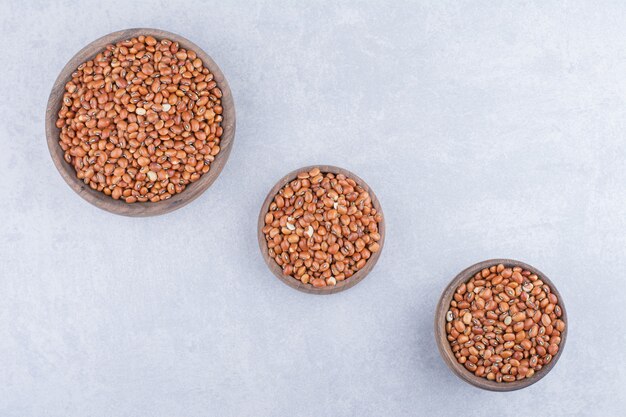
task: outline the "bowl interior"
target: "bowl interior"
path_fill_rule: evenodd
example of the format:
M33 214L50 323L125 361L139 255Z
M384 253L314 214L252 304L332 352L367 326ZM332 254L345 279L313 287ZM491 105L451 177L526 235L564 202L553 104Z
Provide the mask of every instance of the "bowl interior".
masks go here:
M545 376L555 365L560 357L565 346L569 324L567 320L567 313L561 295L556 287L549 278L539 270L525 263L509 259L494 259L481 262L471 266L458 274L445 289L438 303L435 318L435 336L439 352L447 366L459 377L470 384L483 389L494 391L512 391L530 386ZM448 342L445 329L446 321L445 317L450 305L453 296L458 286L467 281L478 272L484 269L501 263L507 267L519 266L539 276L544 282L550 286L551 290L558 298L562 313L561 319L567 324L561 335L561 342L559 350L550 363L537 372L532 377L508 383L491 381L473 374L457 361Z
M55 82L49 97L46 112L46 132L48 148L55 165L62 177L71 188L85 200L102 209L116 214L141 217L163 214L177 209L191 202L209 187L219 175L229 156L234 139L235 129L235 111L233 97L227 81L220 69L209 55L192 42L179 35L158 29L144 28L136 28L111 33L92 42L80 51L66 64ZM201 176L199 180L188 185L184 191L171 197L170 199L155 203L149 202L128 204L120 200L115 200L101 192L93 190L76 176L74 168L64 160L64 153L59 144L60 129L56 127L57 115L61 105L65 84L71 80L71 75L80 64L93 58L109 44L113 44L140 35L150 35L158 39L166 38L179 43L181 47L194 51L212 73L222 92L223 121L222 122L223 132L220 144L221 150L211 165L210 171Z
M385 218L380 203L372 189L358 176L342 168L328 165L313 165L295 170L286 175L278 181L268 194L261 208L258 221L258 242L263 257L267 265L274 275L287 285L300 291L312 294L333 294L347 289L355 285L363 279L374 267L379 258L384 246L385 236ZM342 174L349 178L351 178L359 185L368 192L371 198L373 207L382 214L382 220L379 225L379 232L381 236L379 243L380 247L379 251L371 255L364 267L351 277L343 281L338 282L335 286L329 287L316 288L311 285L305 284L290 276L284 275L282 269L268 253L267 243L262 230L265 225L264 218L274 197L280 189L296 178L298 174L304 171L309 171L314 168L319 168L322 173Z

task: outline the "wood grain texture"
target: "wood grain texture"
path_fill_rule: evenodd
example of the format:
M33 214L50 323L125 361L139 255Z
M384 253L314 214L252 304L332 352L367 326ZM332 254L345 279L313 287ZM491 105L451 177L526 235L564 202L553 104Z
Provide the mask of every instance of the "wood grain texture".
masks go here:
M217 178L227 162L234 141L236 121L234 101L227 81L219 67L210 56L194 43L179 35L158 29L144 28L135 28L112 33L95 40L80 51L66 64L54 84L48 100L45 120L47 142L50 154L58 171L69 186L86 201L104 210L121 215L137 217L153 216L167 213L182 207L194 200L208 188ZM106 195L102 192L93 190L76 176L76 170L64 160L64 152L59 144L60 129L55 127L66 83L71 80L71 75L79 65L93 58L109 44L114 44L140 35L150 35L160 40L166 38L179 43L181 47L194 51L213 75L222 92L223 122L222 120L223 133L220 144L221 150L210 166L210 171L202 175L199 180L188 185L184 191L171 197L170 199L155 203L150 202L129 204Z
M380 203L372 189L361 178L349 171L338 167L327 165L314 165L306 167L300 168L291 172L278 181L268 194L261 208L258 221L258 242L263 257L267 265L274 275L283 282L293 288L306 293L313 294L331 294L343 291L354 286L366 277L374 267L378 260L383 250L385 238L385 218ZM316 288L308 284L304 284L300 281L290 276L284 275L282 269L269 254L266 239L262 230L265 225L265 216L273 199L280 189L297 177L298 173L305 171L309 171L314 168L319 168L322 173L342 174L352 179L365 190L368 192L371 198L373 207L382 215L382 220L379 224L379 231L381 238L379 242L380 246L380 250L372 255L361 270L357 271L353 276L343 281L338 282L335 286L329 286L321 288Z
M436 309L434 326L436 342L440 353L447 366L459 377L466 382L483 389L493 391L513 391L527 387L537 382L549 373L551 369L555 366L563 351L565 346L569 324L565 307L561 295L553 282L540 271L532 266L519 261L508 259L492 259L475 264L459 273L450 283L443 292ZM469 371L457 361L448 342L445 328L446 322L446 314L449 309L450 303L456 290L461 283L467 282L470 278L483 269L498 264L502 264L508 267L518 266L535 274L545 283L549 285L553 293L557 295L562 312L562 320L567 324L561 335L561 342L559 346L559 350L550 363L535 373L533 377L509 383L490 381L485 378L478 377Z

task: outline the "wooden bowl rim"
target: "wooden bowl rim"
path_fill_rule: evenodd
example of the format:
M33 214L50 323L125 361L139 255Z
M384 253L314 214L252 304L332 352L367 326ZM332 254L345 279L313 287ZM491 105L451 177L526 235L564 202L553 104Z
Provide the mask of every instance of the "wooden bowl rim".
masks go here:
M212 58L199 46L182 36L165 30L150 28L131 28L110 33L90 42L72 57L60 72L53 86L47 103L46 116L46 136L48 149L55 166L67 184L82 198L100 209L116 214L133 217L144 217L165 214L187 205L206 191L219 176L227 161L231 152L235 136L236 120L234 100L228 83L222 71ZM200 179L188 185L184 191L171 197L170 199L155 203L149 202L128 204L120 200L115 200L101 192L93 190L86 184L77 178L75 169L63 159L64 153L58 142L60 129L56 127L57 114L60 108L65 84L71 79L71 75L79 65L93 58L108 45L141 35L149 35L159 39L165 38L178 43L185 49L193 50L211 72L222 91L222 103L224 119L222 123L223 133L220 143L221 149L212 164L210 171L202 175Z
M439 352L443 360L453 373L466 382L481 389L501 392L512 391L525 388L537 382L547 375L557 363L565 347L569 325L563 299L555 284L542 272L536 268L523 262L511 259L492 259L477 263L461 271L448 285L444 290L437 305L434 322L435 338ZM561 334L561 342L559 346L559 350L550 363L539 371L537 371L533 377L508 383L500 383L476 376L456 361L446 337L445 327L446 321L445 317L454 293L456 289L461 283L466 282L474 275L481 270L499 264L503 264L507 267L519 266L539 276L541 280L550 286L552 292L557 295L562 312L561 318L566 324L565 330Z
M324 295L337 293L350 288L362 281L369 274L376 264L383 250L385 239L385 217L379 201L377 197L371 188L363 179L346 169L330 165L310 165L292 171L280 179L272 188L267 195L261 207L257 227L258 241L262 256L271 272L282 282L295 289L309 294ZM298 174L304 171L309 171L314 168L319 168L322 173L342 174L349 178L353 179L358 185L368 192L371 198L373 207L382 215L382 220L379 224L379 232L382 238L379 240L380 250L371 255L364 267L351 277L343 281L338 282L335 286L329 287L316 288L311 285L302 283L291 276L287 276L282 273L282 268L269 256L265 236L262 231L265 224L265 216L274 197L281 188L296 178Z

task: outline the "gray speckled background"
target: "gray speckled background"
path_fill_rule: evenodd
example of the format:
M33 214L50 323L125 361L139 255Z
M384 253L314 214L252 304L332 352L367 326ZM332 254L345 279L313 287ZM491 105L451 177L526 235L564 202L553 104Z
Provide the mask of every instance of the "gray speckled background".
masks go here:
M626 5L622 2L385 2L351 4L256 1L250 3L187 1L50 2L1 0L0 157L0 416L341 416L477 415L486 410L501 416L520 416L535 410L551 416L618 416L626 409L625 303L626 237ZM146 219L120 218L92 207L73 193L55 170L45 145L44 114L49 91L60 69L82 46L111 31L137 26L158 27L184 35L211 53L230 81L238 112L237 137L230 161L213 187L191 205L165 216ZM488 393L464 384L445 367L436 349L431 323L439 293L455 274L472 263L494 257L513 257L537 266L558 284L570 316L570 333L563 357L550 375L532 387L513 393ZM292 290L269 273L258 251L255 227L259 208L269 188L287 171L313 163L337 164L355 172L371 184L383 204L388 226L386 248L372 275L350 291L320 298Z

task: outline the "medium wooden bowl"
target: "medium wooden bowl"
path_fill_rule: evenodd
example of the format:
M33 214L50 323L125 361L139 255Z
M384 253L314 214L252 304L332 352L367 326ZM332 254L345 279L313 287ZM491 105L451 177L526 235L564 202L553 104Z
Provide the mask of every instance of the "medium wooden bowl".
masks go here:
M385 220L380 203L373 191L361 178L347 170L333 166L325 165L314 165L295 170L291 172L278 181L268 194L261 208L258 223L258 242L263 257L267 265L274 275L283 282L291 287L306 293L313 294L333 294L351 288L365 278L374 267L379 258L384 246L385 234ZM300 281L288 275L284 275L282 269L269 254L266 239L262 230L265 225L265 216L273 199L280 189L297 177L298 173L311 170L318 167L322 173L342 174L352 179L365 190L368 192L371 198L373 207L382 215L382 220L379 224L379 231L381 238L379 241L380 249L378 252L372 254L363 268L355 273L352 277L339 282L334 286L329 286L320 288L316 288L309 284L304 284Z
M194 200L208 188L216 180L227 161L233 145L236 126L234 101L227 81L220 69L210 56L194 43L179 35L158 29L144 28L134 28L115 32L102 37L92 42L72 57L62 70L55 82L48 100L46 114L46 134L49 151L56 167L67 184L79 195L90 203L104 210L121 215L137 217L153 216L167 213L182 207ZM222 92L223 122L222 120L223 133L220 144L221 150L212 163L210 171L203 175L196 182L189 184L183 192L175 195L169 199L155 203L149 202L128 204L121 200L116 200L99 191L93 190L81 180L77 178L75 169L64 160L64 152L59 144L60 129L55 127L66 83L71 80L71 75L79 65L93 58L107 46L140 35L150 35L158 39L166 38L179 43L184 49L193 50L211 72Z
M532 266L519 261L508 259L492 259L475 264L459 273L450 283L443 292L436 309L434 326L435 330L435 337L439 351L446 365L462 380L482 389L493 391L513 391L527 387L535 383L547 375L556 364L562 353L565 346L569 324L565 307L561 296L553 282L540 271ZM459 285L466 282L478 272L484 269L497 264L502 264L508 267L518 266L535 274L543 281L550 286L551 290L558 298L558 303L562 311L561 319L567 324L561 335L561 342L559 346L559 350L550 363L535 373L532 377L508 383L504 382L500 383L476 376L457 361L448 342L445 328L446 324L446 314L449 309L450 303L455 292Z

